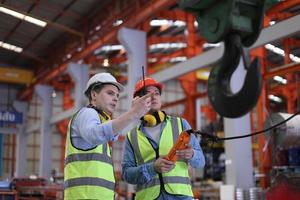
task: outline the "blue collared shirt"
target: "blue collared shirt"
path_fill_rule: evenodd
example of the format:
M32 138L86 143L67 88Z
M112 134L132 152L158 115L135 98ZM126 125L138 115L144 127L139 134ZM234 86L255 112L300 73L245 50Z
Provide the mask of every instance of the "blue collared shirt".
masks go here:
M82 107L78 112L74 118L71 127L71 136L73 145L77 148L85 150L86 149L90 149L98 145L103 144L109 141L114 141L118 137L113 135L112 124L112 120L101 123L99 116L96 110L92 108Z
M126 181L131 184L143 184L149 182L153 177L157 175L155 171L153 166L153 162L147 163L146 164L137 166L134 154L130 144L127 137L125 143L125 149L124 156L122 164L122 178ZM194 153L193 157L189 160L189 164L194 168L200 168L204 167L205 163L205 159L202 150L196 137L192 133L190 143L194 149ZM161 191L161 193L158 200L189 200L192 198L187 196L175 195L168 195L165 191ZM158 145L144 129L142 126L141 130L149 140L152 144L155 149ZM183 130L187 130L191 128L187 121L182 118ZM162 126L165 126L165 122L163 122Z

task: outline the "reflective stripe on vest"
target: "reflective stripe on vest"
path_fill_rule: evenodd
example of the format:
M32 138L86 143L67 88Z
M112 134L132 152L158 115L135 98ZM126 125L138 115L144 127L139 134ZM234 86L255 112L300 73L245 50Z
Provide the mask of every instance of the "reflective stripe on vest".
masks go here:
M68 128L67 138L66 145L65 165L64 172L65 177L64 184L64 200L83 199L109 199L113 200L114 198L115 179L114 177L112 161L109 148L107 143L95 147L89 150L82 150L78 149L72 145L71 138L71 130L70 128L73 120L77 114L77 112L70 121ZM101 122L107 121L103 117L99 115Z
M189 178L185 177L164 177L164 183L178 183L187 184L191 184L191 182ZM143 190L143 189L154 186L159 185L160 185L160 181L158 177L156 178L155 178L143 185L137 185L137 191Z
M75 178L65 181L64 185L65 187L66 188L78 186L90 185L97 186L106 187L110 189L110 190L114 190L115 185L114 183L103 179L90 177L86 177L84 178Z
M68 155L66 159L65 160L65 165L66 165L72 162L81 161L97 161L101 160L101 162L106 162L104 163L112 164L112 159L108 156L104 154L94 153L83 153L81 154L74 154Z
M171 194L193 196L191 188L191 182L188 173L188 166L186 162L181 160L177 160L176 164L174 169L167 173L163 173L162 176L163 185L165 189L165 191ZM136 128L131 131L128 138L130 142L134 152L137 164L140 165L155 161L156 157L155 151L149 141L146 137L141 131ZM167 116L166 124L161 135L159 146L159 156L167 154L173 145L176 141L182 129L181 119L179 118L171 117ZM154 199L158 197L160 193L160 185L161 183L157 174L151 181L145 184L141 184L137 185L136 199L144 199L145 196L150 199ZM172 132L172 134L169 133Z

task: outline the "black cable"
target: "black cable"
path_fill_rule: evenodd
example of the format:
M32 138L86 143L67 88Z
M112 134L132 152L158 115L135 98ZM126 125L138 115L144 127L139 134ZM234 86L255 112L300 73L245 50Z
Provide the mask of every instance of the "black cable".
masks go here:
M207 133L200 131L193 131L193 133L200 134L200 135L209 139L210 139L215 142L220 141L228 140L239 139L256 135L261 134L268 131L273 129L285 123L295 117L296 115L300 114L300 111L297 111L296 113L284 120L274 125L269 127L269 128L259 131L244 135L237 136L231 137L220 138L220 137Z

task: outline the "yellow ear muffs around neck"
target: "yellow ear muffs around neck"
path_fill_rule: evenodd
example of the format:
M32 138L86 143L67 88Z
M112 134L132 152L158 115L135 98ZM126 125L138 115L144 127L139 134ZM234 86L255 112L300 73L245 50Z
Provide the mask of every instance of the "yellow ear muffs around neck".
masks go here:
M144 123L145 126L150 127L156 126L157 122L156 118L151 114L146 114L142 119Z
M142 124L145 126L149 127L153 127L159 124L165 120L166 116L167 115L163 112L165 111L157 111L155 112L150 114L146 114L143 118L142 116Z

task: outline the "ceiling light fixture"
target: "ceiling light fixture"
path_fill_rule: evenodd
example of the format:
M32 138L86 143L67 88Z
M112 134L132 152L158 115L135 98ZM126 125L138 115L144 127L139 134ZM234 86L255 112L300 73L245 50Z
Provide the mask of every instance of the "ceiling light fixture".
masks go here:
M268 98L273 101L279 103L283 102L281 101L283 100L279 97L271 94L267 96L269 97Z
M97 31L101 29L101 26L99 25L95 27L96 32Z
M4 7L0 7L0 12L2 12L17 18L31 23L42 27L44 27L48 24L46 22L23 14L10 9Z
M156 20L151 20L150 23L151 26L166 26L166 25L170 26L174 26L181 27L186 25L187 24L183 21L178 20L174 21L172 20L160 19L162 20L154 19Z
M69 59L73 56L71 54L67 54L66 58L67 56L67 59Z
M194 21L194 26L196 27L200 26L199 25L197 21Z
M109 65L109 60L108 59L104 59L103 62L103 66L105 67L109 67L110 63Z
M113 24L113 26L118 26L122 24L123 22L123 20L116 20Z
M94 53L96 55L102 52L105 52L118 51L124 50L124 47L121 45L106 45L104 46L103 46L95 50Z
M187 47L187 44L186 43L182 43L178 42L179 43L159 43L150 45L150 50L159 49L167 49L174 48L178 48L178 49Z
M204 43L203 46L203 48L216 47L218 47L222 44L220 43Z
M273 79L274 80L278 82L283 84L287 84L287 80L283 78L280 76L274 76Z
M14 51L18 53L20 53L24 50L20 47L16 47L18 46L13 45L0 41L0 45L1 47L9 50Z
M182 62L187 60L187 57L183 56L179 57L175 57L170 59L170 61L171 63L176 62Z
M271 44L267 44L266 43L265 48L275 53L276 54L283 56L285 56L285 54L284 50ZM289 54L290 59L295 62L300 62L300 57L298 57L292 54Z
M154 63L157 62L157 58L148 58L148 62L150 63Z
M55 98L57 95L54 89L52 93L52 98Z

